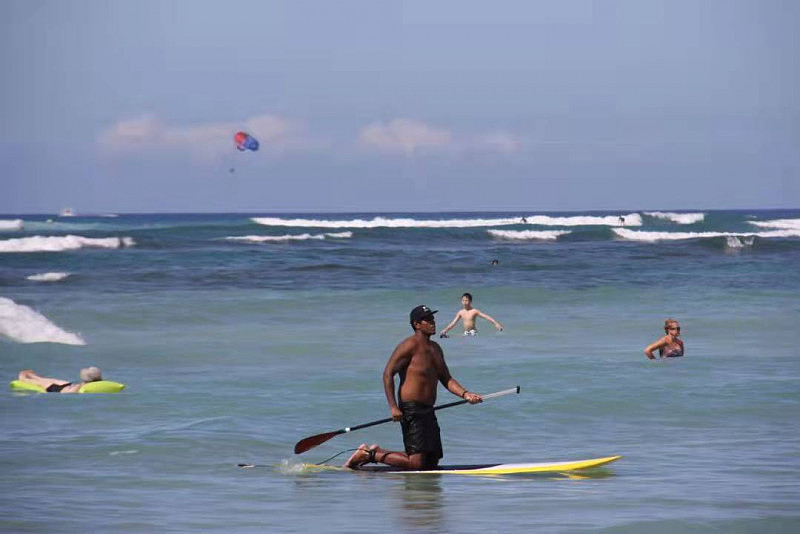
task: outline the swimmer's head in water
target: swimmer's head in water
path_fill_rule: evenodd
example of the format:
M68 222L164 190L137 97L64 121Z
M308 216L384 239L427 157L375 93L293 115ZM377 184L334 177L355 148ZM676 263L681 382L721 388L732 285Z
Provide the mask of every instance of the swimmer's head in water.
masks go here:
M81 369L80 374L81 381L86 382L91 382L98 381L102 380L101 372L98 367L91 366L86 368Z
M677 331L679 334L680 330L680 326L677 320L671 318L667 318L664 323L664 327L665 333L669 334L671 330Z

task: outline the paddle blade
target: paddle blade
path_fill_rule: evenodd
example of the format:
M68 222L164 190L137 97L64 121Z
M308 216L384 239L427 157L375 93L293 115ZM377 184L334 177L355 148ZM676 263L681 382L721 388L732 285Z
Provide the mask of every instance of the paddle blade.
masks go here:
M294 449L294 453L299 454L303 453L327 441L342 432L335 431L333 432L323 433L305 438L296 443Z

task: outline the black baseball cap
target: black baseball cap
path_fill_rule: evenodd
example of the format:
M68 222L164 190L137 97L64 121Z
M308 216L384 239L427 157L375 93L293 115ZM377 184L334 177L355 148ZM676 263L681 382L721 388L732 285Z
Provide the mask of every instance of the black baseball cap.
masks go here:
M438 310L432 310L425 305L419 305L413 309L410 313L410 323L418 322L438 312Z

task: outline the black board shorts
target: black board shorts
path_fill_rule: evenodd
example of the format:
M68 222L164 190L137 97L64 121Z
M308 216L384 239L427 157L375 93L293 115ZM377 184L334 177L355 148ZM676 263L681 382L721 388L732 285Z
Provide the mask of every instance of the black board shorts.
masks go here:
M399 407L403 413L401 421L405 451L408 455L420 453L426 453L426 464L433 462L434 466L443 455L440 430L433 406L415 402L400 402Z

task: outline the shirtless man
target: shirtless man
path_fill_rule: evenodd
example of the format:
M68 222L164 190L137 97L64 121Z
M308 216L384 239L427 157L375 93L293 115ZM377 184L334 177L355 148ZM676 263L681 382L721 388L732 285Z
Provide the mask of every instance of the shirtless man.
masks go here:
M451 323L440 332L440 338L447 338L447 332L455 326L460 319L463 323L464 335L476 335L477 331L475 324L476 317L480 317L491 322L499 331L503 330L502 325L493 318L477 309L472 307L472 296L469 292L462 295L462 301L463 309L458 311L455 317Z
M455 379L451 376L440 345L429 338L437 332L434 315L437 311L432 311L427 306L419 305L410 312L410 321L414 334L400 343L390 357L383 374L384 389L393 421L401 421L405 452L388 451L375 444L368 446L361 444L356 452L345 462L346 467L356 468L366 463L381 463L407 470L425 470L435 468L443 454L439 428L434 409L438 383L444 385L449 391L473 404L483 402L479 394L469 392ZM399 391L395 397L395 374L400 376Z
M19 373L18 377L19 381L40 386L48 392L65 393L77 393L85 383L103 380L102 379L100 368L94 367L81 368L80 374L81 382L73 383L64 380L39 376L32 370L24 370Z

